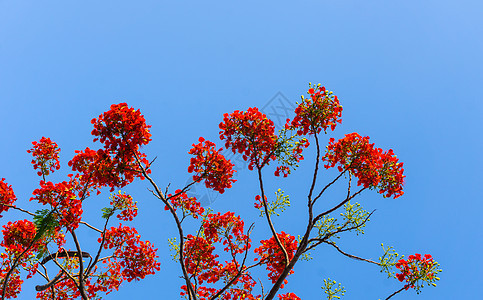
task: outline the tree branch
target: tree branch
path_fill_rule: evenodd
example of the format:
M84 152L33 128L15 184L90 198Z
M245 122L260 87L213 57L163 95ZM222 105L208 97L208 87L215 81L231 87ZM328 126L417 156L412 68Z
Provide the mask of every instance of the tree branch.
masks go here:
M143 175L151 184L155 190L158 198L162 200L163 202L168 208L170 212L175 220L178 230L180 238L180 255L179 260L186 283L188 292L189 300L196 300L197 298L194 290L191 284L184 262L183 252L184 244L184 237L183 230L181 226L181 223L174 209L165 196L153 180L147 173L138 156L136 152L134 152L134 155Z
M273 235L280 249L283 251L285 260L285 264L286 266L290 263L289 262L288 254L285 248L282 244L276 232L269 213L268 212L268 208L265 196L261 171L261 167L257 166L258 176L259 180L259 184L261 193L261 197L263 202L265 213L266 218Z

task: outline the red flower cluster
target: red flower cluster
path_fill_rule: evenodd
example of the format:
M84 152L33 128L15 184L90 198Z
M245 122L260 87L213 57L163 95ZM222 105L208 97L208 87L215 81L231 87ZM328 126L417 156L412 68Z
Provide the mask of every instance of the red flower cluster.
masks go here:
M73 170L81 173L81 182L88 185L88 187L98 187L109 186L112 192L115 187L123 187L132 182L136 176L144 180L135 156L145 165L149 167L149 163L144 153L139 152L140 147L149 143L151 135L149 131L150 126L146 125L144 117L140 112L128 107L126 103L121 103L116 105L112 105L110 110L99 116L98 120L95 118L90 122L95 126L91 134L97 137L93 141L99 141L104 144L104 149L100 149L96 151L87 148L83 151L76 151L76 155L68 164ZM150 169L148 168L146 173L150 173Z
M325 132L330 125L332 132L335 128L337 123L341 123L341 118L342 108L337 97L330 92L326 91L325 87L316 86L312 87L307 91L311 98L304 98L302 95L302 101L295 110L296 116L291 122L287 118L286 128L288 129L297 130L297 134L301 135L321 133L322 128Z
M267 265L267 269L269 272L268 278L272 280L272 283L275 283L283 272L285 268L285 257L283 252L278 245L276 240L273 236L268 240L262 240L261 243L262 245L254 250L260 257L260 262ZM293 257L296 250L297 250L298 242L296 241L294 236L291 236L282 231L281 233L277 235L281 243L284 247L287 252L290 261ZM289 274L293 274L294 272L292 269ZM283 281L286 285L287 280ZM255 261L259 260L255 257ZM281 287L283 289L283 283Z
M26 152L31 153L34 158L31 162L32 162L34 169L41 169L37 173L39 176L44 175L49 175L50 173L60 169L59 157L60 149L56 143L49 138L42 137L39 142L32 142L33 146L34 147Z
M150 126L146 124L144 116L137 110L127 107L129 106L125 103L111 105L110 110L100 115L98 119L95 118L90 121L94 126L94 130L92 130L92 135L99 137L94 139L94 141L101 140L99 141L105 145L105 150L123 155L132 156L134 151L138 150L140 146L148 144L151 140L149 130Z
M80 173L80 182L89 188L93 188L94 187L98 189L105 186L111 187L111 193L115 187L123 187L133 181L138 172L134 171L131 169L125 170L130 166L113 161L112 157L107 152L102 149L95 151L87 147L84 151L75 150L76 154L68 164L72 169L72 170Z
M236 254L244 253L250 246L250 241L248 237L244 232L244 223L240 217L235 217L233 212L228 212L222 215L220 213L214 214L210 214L203 220L202 229L202 236L198 236L188 235L184 247L183 252L185 259L185 263L188 273L196 277L196 282L200 285L196 288L199 298L203 300L209 299L220 290L218 289L204 286L200 286L204 283L216 283L222 279L224 283L230 280L237 274L241 264L235 258ZM222 299L255 299L251 292L256 283L245 270L242 273L228 290L223 294ZM214 243L220 242L225 246L224 251L229 253L233 260L227 261L224 264L217 261L218 255L213 253L215 249ZM186 295L187 291L187 286L182 286L182 296Z
M10 278L6 287L6 291L5 296L6 299L17 298L17 296L21 291L21 286L23 281L20 277L20 272L17 267L11 272ZM3 291L3 280L12 267L13 263L9 258L7 254L3 253L0 253L0 259L1 257L0 266L0 296Z
M374 145L369 143L369 137L362 137L356 133L351 133L336 142L331 138L325 155L322 159L327 162L325 168L330 168L338 164L338 171L348 170L358 178L358 185L362 185L365 187L378 188L380 193L387 197L394 196L396 198L404 194L402 188L404 180L403 170L403 163L399 163L392 149L386 152L379 148L375 148Z
M288 294L278 295L278 296L280 300L301 300L301 298L300 298L293 293L286 293Z
M399 281L404 281L408 282L404 289L414 288L417 281L422 280L432 281L436 279L435 270L434 270L437 264L433 260L432 256L429 254L424 255L424 258L419 254L409 256L407 261L403 259L399 260L395 266L402 272L396 275Z
M155 262L157 257L156 252L158 250L153 248L149 241L140 241L140 237L135 229L120 224L119 227L113 227L105 232L105 238L104 249L114 249L113 258L108 261L108 269L111 269L109 276L116 277L120 280L112 281L120 283L124 280L130 281L143 279L146 275L153 274L160 269L160 263ZM107 288L110 290L118 288L118 285ZM103 238L99 238L100 243ZM116 269L116 272L111 272Z
M258 209L262 208L263 206L263 200L262 202L261 197L260 195L256 195L255 198L256 202L254 203L254 207ZM267 196L265 194L265 200L267 200Z
M132 221L134 217L136 217L138 213L138 209L136 204L133 200L132 196L125 194L120 193L113 196L112 196L110 204L117 210L121 210L121 211L116 217L120 220L128 221Z
M188 235L184 247L185 264L188 273L197 276L200 284L206 281L209 283L217 282L220 278L213 272L207 272L218 266L219 262L215 259L219 256L213 253L215 247L204 238L198 236Z
M4 247L9 253L14 253L19 254L26 250L30 245L34 238L36 234L36 228L35 224L27 220L20 220L13 222L9 222L5 225L3 227L2 233L4 237L3 241L0 244L0 246ZM31 254L38 249L38 243L35 244L37 245L33 245L26 256Z
M232 254L237 253L243 253L247 247L250 248L250 243L246 244L248 236L244 234L244 221L238 216L236 218L233 212L227 212L222 215L218 212L217 214L209 214L203 224L204 233L208 241L211 243L219 242L224 238L223 244L228 246L223 250L227 252L230 251Z
M7 207L7 205L12 206L14 206L14 203L17 199L14 193L11 185L9 185L5 182L5 178L0 179L0 218L2 217L1 213L4 212L8 211L9 207Z
M175 191L175 195L178 194L177 196L173 196L172 194L168 194L167 197L170 201L174 209L180 207L186 212L190 213L196 220L204 211L204 209L195 197L188 197L186 193L182 193L179 189ZM165 210L169 210L168 206L165 206Z
M68 229L76 229L81 220L83 211L82 208L82 201L76 196L75 185L72 181L68 182L64 181L56 184L49 182L40 181L41 189L35 189L33 192L34 197L30 198L30 201L35 200L44 205L49 205L54 209L60 226L64 226Z
M191 158L188 170L189 174L194 172L193 179L194 181L205 180L205 184L207 188L212 188L216 191L223 193L226 188L231 188L232 184L237 180L232 179L235 170L233 170L233 164L223 156L220 152L223 149L216 150L215 144L201 137L200 136L198 145L192 144L193 148L188 153L195 156Z
M274 153L277 146L277 137L274 131L275 129L273 121L269 120L266 115L258 111L258 108L250 108L245 112L236 110L231 114L224 114L224 121L219 124L220 132L220 139L225 140L225 146L227 149L231 147L233 153L243 153L243 159L249 162L248 168L252 171L254 166L260 168L269 163L269 160L276 160Z

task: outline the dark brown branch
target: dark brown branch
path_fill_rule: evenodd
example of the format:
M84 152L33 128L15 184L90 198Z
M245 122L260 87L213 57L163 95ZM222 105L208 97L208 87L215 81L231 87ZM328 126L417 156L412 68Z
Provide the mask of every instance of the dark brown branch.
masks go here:
M313 199L313 203L315 203L329 187L337 181L345 172L346 171L342 172L333 180L333 181L326 185L318 195Z
M266 201L265 196L261 171L261 167L257 166L258 176L259 180L259 184L261 193L261 197L263 202L265 214L268 223L271 231L280 249L283 251L285 260L285 264L286 266L290 263L289 262L288 254L285 248L282 244L276 232L269 213L268 212L268 206Z
M74 257L79 257L79 253L76 251L66 251L62 250L55 253L51 254L43 259L42 262L40 262L42 265L55 258L62 258L69 257L67 258ZM87 258L92 256L87 252L81 252L81 257Z
M111 216L112 215L108 216L105 222L104 227L102 233L102 239L95 258L93 261L91 261L87 267L86 274L86 276L89 276L91 271L98 262L105 242L105 234L109 220Z
M406 286L405 286L400 289L396 291L386 298L385 300L387 300L391 298L405 289Z
M57 283L64 273L62 270L59 274L46 284L44 285L37 285L35 288L36 291L43 291L53 286Z
M367 259L356 256L345 252L340 249L334 242L328 241L326 241L322 242L330 245L334 247L337 251L346 256L350 258L355 259L360 261L364 261L370 263L380 266L380 263Z
M311 200L312 194L315 187L316 182L317 178L319 164L320 156L320 149L317 133L314 134L314 135L316 143L316 147L317 151L316 160L313 177L312 182L308 196L309 206L311 202Z
M316 216L316 217L314 220L314 224L320 219L324 216L336 210L352 199L366 189L365 187L364 187L354 194L352 196L348 197L343 201L334 207Z
M3 206L10 208L15 209L28 214L32 216L35 216L35 214L31 212L18 207L13 205L3 204L0 205Z
M81 248L78 240L74 230L70 230L70 231L77 249L77 255L79 263L79 285L80 289L79 291L81 295L84 300L89 300L89 298L86 293L85 286L84 269L84 265L83 260L82 258L84 254L85 253L81 251Z

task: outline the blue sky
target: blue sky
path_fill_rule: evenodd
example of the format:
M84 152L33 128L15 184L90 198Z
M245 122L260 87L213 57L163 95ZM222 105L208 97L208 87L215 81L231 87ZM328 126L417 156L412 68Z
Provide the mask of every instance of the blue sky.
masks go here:
M255 106L271 108L269 101L282 95L294 104L306 90L309 82L320 82L338 95L343 106L343 122L331 136L337 138L354 131L371 137L379 148L393 149L406 166L405 196L386 200L370 190L357 199L367 210L377 209L362 236L348 235L339 241L343 250L375 260L381 255L380 242L393 246L402 254L431 253L444 269L437 288L424 288L421 296L411 290L394 299L476 299L481 281L482 218L481 213L482 130L483 32L482 5L480 1L171 1L22 1L0 0L0 175L13 185L21 206L29 207L28 198L39 183L27 153L31 142L47 135L61 146L62 171L51 180L63 180L68 171L67 164L76 149L93 146L90 120L108 109L109 104L123 102L140 109L152 127L153 141L145 149L149 157L158 157L152 175L161 186L181 187L187 179L188 149L201 135L218 143L218 125L224 113ZM401 286L395 279L388 279L375 267L343 257L331 248L319 247L310 263L300 261L283 292L294 292L303 299L323 299L322 280L329 277L345 286L347 293L343 299L377 299L386 297ZM179 299L180 267L170 259L167 239L176 235L174 225L160 203L146 190L147 182L137 182L127 189L139 203L139 215L134 223L144 238L154 242L159 249L161 272L135 283L127 283L104 299ZM276 227L293 235L301 234L306 216L304 201L314 157L311 151L297 173L285 180L271 178L268 185L272 193L280 187L291 196L293 206L275 221ZM253 197L257 192L255 175L242 167L233 188L211 202L210 207L223 212L231 209L248 221L257 221L254 236L267 239L268 229L253 207ZM85 220L99 225L100 208L106 205L108 192L85 205ZM25 284L21 299L34 299L33 286L42 282L37 278ZM97 234L81 233L85 245L94 246ZM23 216L10 212L0 220L0 225ZM327 182L336 174L329 172L321 175L321 182ZM330 194L334 198L343 193L341 189ZM330 198L322 205L331 206Z

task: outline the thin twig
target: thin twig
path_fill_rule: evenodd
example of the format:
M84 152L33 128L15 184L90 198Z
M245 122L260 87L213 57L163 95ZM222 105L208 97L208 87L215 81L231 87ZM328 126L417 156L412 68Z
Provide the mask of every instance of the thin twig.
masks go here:
M322 242L328 244L332 246L339 252L344 255L353 259L359 260L378 265L379 267L380 265L380 263L367 259L356 256L345 252L340 249L334 242L328 241L326 241Z

